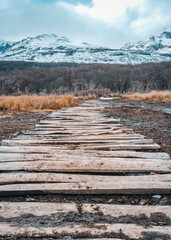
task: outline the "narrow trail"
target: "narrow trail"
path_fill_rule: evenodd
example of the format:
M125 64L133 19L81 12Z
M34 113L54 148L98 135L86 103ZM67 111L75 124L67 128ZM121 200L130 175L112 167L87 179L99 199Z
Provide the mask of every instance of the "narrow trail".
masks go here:
M79 106L62 110L49 115L46 120L41 120L33 130L9 140L4 140L0 149L0 196L10 197L41 194L78 194L82 195L97 194L171 194L171 163L169 155L160 151L160 146L156 144L150 139L145 139L143 135L135 134L132 129L125 128L118 119L109 118L102 110L109 104L98 100L89 100ZM46 239L56 238L61 239L127 239L171 239L171 208L167 206L116 205L112 204L72 203L59 203L30 201L25 202L19 201L0 201L0 236L4 239L31 239L35 238Z

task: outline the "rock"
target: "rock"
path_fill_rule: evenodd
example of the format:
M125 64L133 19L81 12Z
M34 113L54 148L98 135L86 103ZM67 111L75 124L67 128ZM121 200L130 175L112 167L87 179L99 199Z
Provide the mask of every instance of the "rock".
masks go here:
M161 197L161 195L154 195L151 197L158 199L162 198Z
M145 205L149 202L148 201L147 199L143 199L138 203L141 205Z
M165 205L169 204L169 199L167 197L163 197L160 201L160 205Z

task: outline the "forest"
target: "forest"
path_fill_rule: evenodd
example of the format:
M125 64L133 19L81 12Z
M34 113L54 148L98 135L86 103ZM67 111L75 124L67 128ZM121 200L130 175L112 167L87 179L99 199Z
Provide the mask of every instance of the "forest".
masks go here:
M86 64L64 63L44 63L22 62L4 62L3 60L0 64L0 95L6 94L4 95L37 94L47 94L51 93L56 94L62 94L71 93L77 95L96 94L98 95L114 93L141 92L147 92L153 90L171 90L171 62L154 63L150 63L138 65L101 64Z

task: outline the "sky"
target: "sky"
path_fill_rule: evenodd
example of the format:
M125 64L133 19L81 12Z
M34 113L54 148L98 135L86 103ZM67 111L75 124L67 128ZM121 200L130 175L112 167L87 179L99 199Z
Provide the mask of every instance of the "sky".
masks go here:
M162 32L164 28L171 25L171 0L0 0L0 39L11 41L17 41L27 37L32 37L42 34L54 34L67 37L75 42L87 42L99 46L104 46L114 48L119 48L128 42L134 42L145 39L151 35L156 35Z

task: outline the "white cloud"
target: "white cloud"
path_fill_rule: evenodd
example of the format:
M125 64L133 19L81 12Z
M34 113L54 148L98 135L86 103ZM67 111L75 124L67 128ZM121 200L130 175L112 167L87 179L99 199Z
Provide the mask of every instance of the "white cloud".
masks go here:
M153 10L151 14L147 16L143 16L139 18L134 21L131 22L131 28L138 34L143 34L143 32L148 32L148 33L156 31L157 29L161 27L162 30L163 26L167 26L171 20L171 15L164 14L160 9L161 8L157 8Z
M62 35L70 38L78 42L80 41L89 42L95 45L102 45L115 48L123 46L126 42L142 40L152 34L159 34L164 27L171 24L171 17L170 13L171 5L171 0L93 0L92 4L88 5L78 4L79 1L61 0L45 1L37 0L0 0L0 39L9 40L9 41L18 40L30 36L35 36L41 34L48 33L46 34L54 33L58 35Z
M142 8L142 5L144 0L93 0L93 6L91 7L86 6L82 4L77 5L75 6L71 4L62 2L60 3L64 5L63 6L67 7L76 11L77 13L86 15L92 18L97 19L104 21L104 22L112 25L117 23L119 18L120 19L125 15L127 10L129 9L138 8Z

